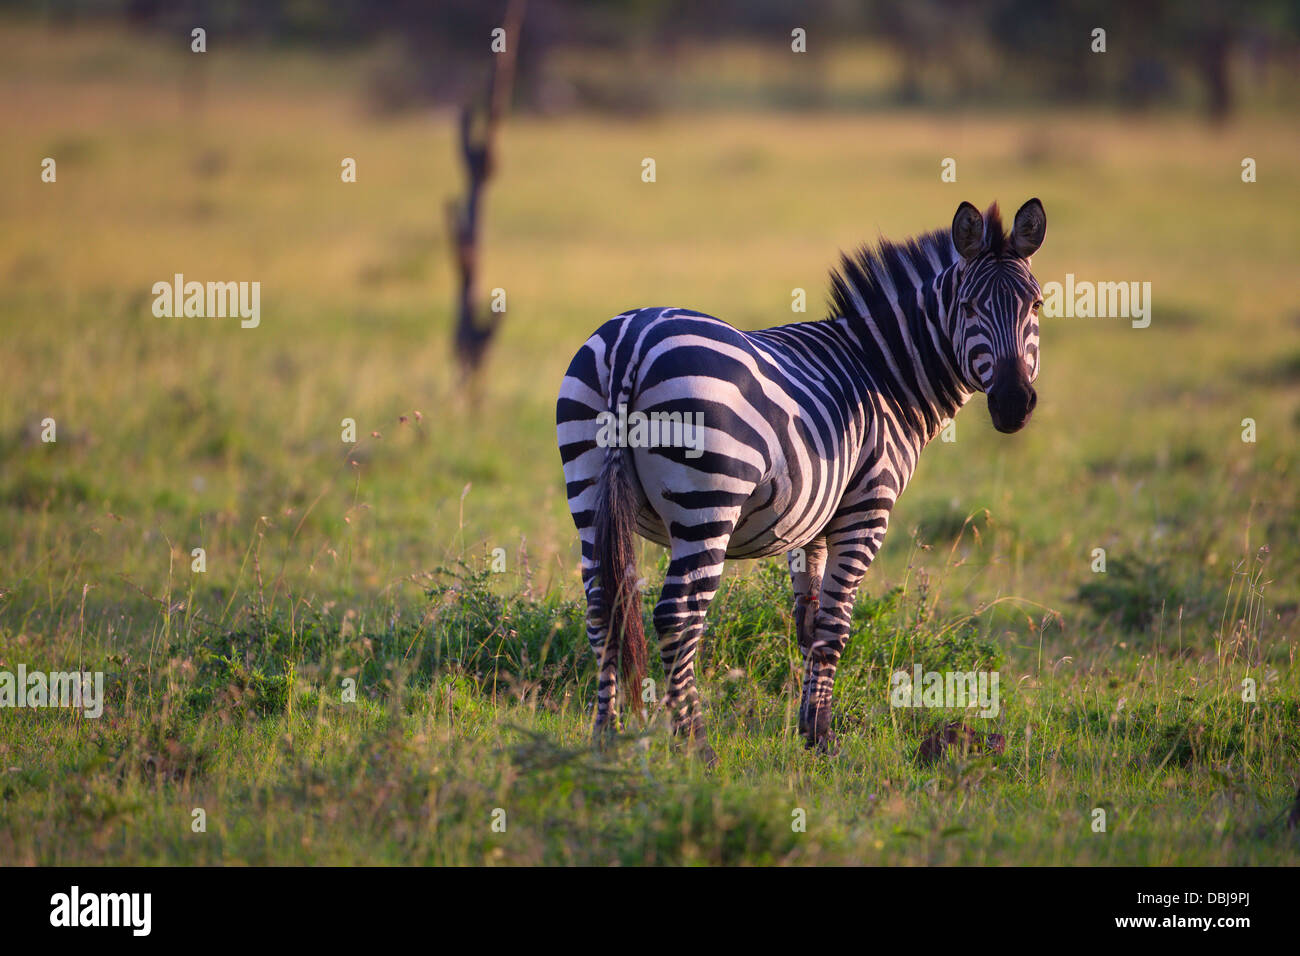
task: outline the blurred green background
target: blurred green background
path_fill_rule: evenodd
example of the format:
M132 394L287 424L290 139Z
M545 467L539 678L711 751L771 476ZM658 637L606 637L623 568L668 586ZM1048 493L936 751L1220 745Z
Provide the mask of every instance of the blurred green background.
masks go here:
M400 39L319 51L305 39L209 34L209 53L191 54L187 29L119 29L111 19L5 23L3 42L3 325L3 579L11 590L53 571L105 582L121 574L156 594L174 554L205 546L213 590L230 589L256 528L295 585L378 592L452 552L526 548L534 570L568 586L575 552L553 437L553 400L563 368L584 337L611 314L639 305L686 305L752 328L821 315L827 271L842 248L946 225L959 201L1044 199L1051 228L1034 268L1040 280L1151 281L1154 319L1147 330L1111 318L1046 320L1041 409L1031 430L1010 440L994 435L981 406L959 418L959 442L930 449L873 576L890 580L912 556L907 530L989 509L1001 560L979 574L978 589L1060 600L1086 575L1093 546L1167 555L1191 572L1222 575L1253 546L1270 543L1278 571L1296 557L1294 478L1300 315L1295 303L1296 134L1281 66L1256 78L1245 48L1233 62L1236 111L1215 124L1194 104L1133 112L1097 101L1053 108L1039 89L1018 105L957 106L936 91L936 105L850 110L845 104L887 100L905 76L897 43L810 30L810 54L791 54L784 23L707 46L696 35L677 40L671 66L550 38L542 87L575 86L578 72L664 88L673 105L639 113L575 103L563 111L523 108L502 125L498 176L487 186L479 296L505 289L509 313L477 390L462 389L449 356L453 274L442 204L463 190L450 107L374 108L373 85L405 57ZM192 279L261 281L263 323L153 317L151 285L180 272ZM1110 28L1107 54L1088 53L1088 33L1076 37L1080 64L1121 62L1133 53L1121 27ZM792 104L788 91L808 83L825 92L826 108ZM936 85L957 66L942 59L922 75ZM344 417L358 421L359 446L340 443ZM40 443L39 422L56 418L59 443ZM791 314L792 289L807 290L809 314ZM358 183L340 182L342 158L357 159ZM40 181L40 160L57 159L58 183ZM657 183L640 181L642 158L657 160ZM1241 182L1242 158L1257 161L1258 183ZM1258 421L1258 443L1240 441L1245 417ZM528 103L526 39L521 48L521 101ZM957 183L941 182L941 160L956 160Z

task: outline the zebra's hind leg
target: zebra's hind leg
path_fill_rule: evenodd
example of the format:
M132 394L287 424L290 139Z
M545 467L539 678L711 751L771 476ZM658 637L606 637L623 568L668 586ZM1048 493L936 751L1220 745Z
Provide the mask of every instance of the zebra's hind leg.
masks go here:
M835 739L831 729L831 718L834 679L838 664L849 639L853 607L858 587L879 546L879 538L855 534L845 537L828 539L828 552L818 605L815 610L811 643L805 655L805 674L799 725L807 745L821 753L834 752Z
M609 641L609 616L601 586L598 566L591 557L594 551L593 531L589 526L580 530L583 554L582 563L582 578L587 604L585 621L588 640L598 663L597 696L593 729L593 741L600 746L616 733L618 728L618 701L617 696L618 654L611 653L613 642Z
M668 682L662 702L669 715L673 732L684 739L710 767L716 763L717 757L707 742L702 707L695 676L695 661L709 606L720 584L727 545L734 526L734 521L702 525L709 537L696 540L673 539L671 558L660 599L654 610L654 624L659 640L660 655Z

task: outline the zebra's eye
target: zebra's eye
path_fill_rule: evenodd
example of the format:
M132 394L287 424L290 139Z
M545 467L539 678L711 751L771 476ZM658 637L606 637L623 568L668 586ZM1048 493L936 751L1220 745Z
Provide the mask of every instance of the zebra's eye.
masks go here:
M960 305L964 316L968 319L971 319L975 318L975 309L973 305L970 301L963 301Z
M1044 302L1040 299L1035 302L1032 307L1034 313L1037 314L1039 313Z

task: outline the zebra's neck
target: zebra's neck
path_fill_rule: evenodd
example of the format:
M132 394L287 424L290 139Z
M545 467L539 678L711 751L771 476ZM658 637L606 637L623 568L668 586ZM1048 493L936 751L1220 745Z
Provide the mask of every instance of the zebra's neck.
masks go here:
M932 439L976 391L966 377L955 346L957 256L947 232L933 232L903 244L885 242L876 250L862 250L854 260L845 256L840 271L832 277L832 300L847 328L862 349L858 357L863 375L892 407L896 418L919 448Z

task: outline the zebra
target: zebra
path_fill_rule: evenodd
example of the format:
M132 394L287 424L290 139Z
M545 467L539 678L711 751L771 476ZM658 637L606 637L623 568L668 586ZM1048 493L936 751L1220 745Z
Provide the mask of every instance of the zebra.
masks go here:
M718 590L725 559L788 555L796 636L804 665L798 726L807 746L823 753L837 748L830 722L834 675L848 640L854 597L883 540L893 506L914 472L921 450L977 391L985 393L991 422L1000 433L1023 429L1036 406L1041 290L1029 266L1047 231L1044 208L1036 197L1020 207L1007 234L996 202L983 215L969 202L960 203L950 227L842 255L839 270L831 273L831 316L747 333L707 314L680 308L635 308L605 322L580 348L565 373L557 402L557 434L570 510L580 537L586 633L599 666L593 734L600 741L618 728L620 703L641 698L647 654L634 547L634 533L669 548L669 566L652 618L667 684L660 701L673 729L712 763L695 673L696 656L710 602ZM645 417L699 416L704 424L694 448L671 442L653 447L610 425L638 411Z

